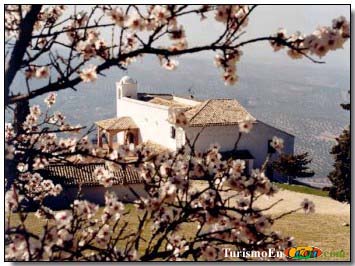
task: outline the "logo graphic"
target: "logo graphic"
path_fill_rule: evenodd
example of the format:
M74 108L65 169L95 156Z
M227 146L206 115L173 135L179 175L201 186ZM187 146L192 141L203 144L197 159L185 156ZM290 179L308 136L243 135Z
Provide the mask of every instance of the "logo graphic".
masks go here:
M322 250L316 247L308 246L299 246L295 247L292 247L285 249L284 254L289 258L297 260L304 259L308 259L320 257L322 254L323 253Z

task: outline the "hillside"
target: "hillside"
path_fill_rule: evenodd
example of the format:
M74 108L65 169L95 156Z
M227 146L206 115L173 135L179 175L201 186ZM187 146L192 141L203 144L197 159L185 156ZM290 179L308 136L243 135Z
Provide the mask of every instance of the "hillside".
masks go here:
M166 71L160 67L157 58L147 58L140 62L133 63L127 73L117 69L110 69L93 84L81 84L77 92L70 89L59 93L57 108L62 110L71 122L90 126L94 121L115 116L115 83L124 75L128 74L139 82L139 91L162 93L192 94L197 98L203 99L210 98L236 98L257 118L287 131L296 136L296 152L308 151L313 158L312 166L317 175L311 181L321 186L328 182L325 178L331 169L332 159L329 153L334 137L340 133L343 127L349 123L349 115L339 107L340 103L348 101L347 92L350 86L348 72L337 69L332 69L326 65L317 65L311 64L302 66L296 62L286 61L283 65L270 62L249 62L242 59L238 66L240 81L233 87L225 87L219 77L220 73L214 66L212 60L191 58L182 58L177 70L173 72ZM17 88L24 88L19 80L17 80ZM41 99L36 99L34 102L41 103Z

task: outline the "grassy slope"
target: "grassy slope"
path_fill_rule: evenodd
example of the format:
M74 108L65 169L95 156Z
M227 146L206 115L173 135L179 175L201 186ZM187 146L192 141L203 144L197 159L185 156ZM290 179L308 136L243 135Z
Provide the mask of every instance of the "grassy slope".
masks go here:
M316 195L326 197L328 197L328 191L323 191L319 189L309 187L300 185L293 185L281 183L276 183L277 187L283 189L306 194Z
M285 236L295 236L295 245L316 246L324 251L333 251L344 250L346 255L345 257L320 257L315 260L350 260L350 227L345 227L341 224L345 222L350 223L350 216L325 215L315 214L307 215L300 213L295 213L276 221L273 227L273 230L281 232ZM128 230L131 232L135 232L138 224L137 213L131 204L126 207L130 210L130 214L123 219L129 222ZM44 222L40 220L32 213L30 213L26 225L33 233L39 233ZM194 225L190 225L183 230L186 237L190 237L196 228ZM16 213L13 217L11 224L13 225L18 224L19 221ZM150 233L149 225L143 234L148 237ZM144 247L139 251L142 252Z
M316 214L306 215L302 213L296 213L278 220L274 225L274 230L279 230L284 235L290 235L294 237L296 245L309 246L315 246L321 249L323 252L328 251L328 252L335 251L344 250L345 254L345 257L328 257L322 256L316 259L312 259L315 261L322 260L345 260L350 261L350 226L346 227L342 225L345 222L350 224L350 216L324 215Z

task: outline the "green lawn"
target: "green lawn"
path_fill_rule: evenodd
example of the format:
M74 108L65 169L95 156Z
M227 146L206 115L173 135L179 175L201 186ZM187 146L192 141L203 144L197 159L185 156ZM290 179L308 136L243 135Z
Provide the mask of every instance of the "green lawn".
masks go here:
M281 183L275 183L278 188L279 186L279 188L292 191L297 192L314 195L326 197L328 197L328 191L322 191L324 190L309 187L300 185L287 184Z
M324 251L331 252L343 250L345 253L345 257L325 257L323 256L314 260L350 260L350 227L341 226L345 222L350 223L350 216L325 215L317 214L307 215L299 213L294 213L275 222L273 229L280 232L285 236L295 236L295 245L316 246ZM137 213L135 209L132 205L127 204L125 208L132 212L123 220L129 221L128 232L135 232L138 224ZM36 217L33 213L30 212L26 225L29 230L34 233L39 233L44 222ZM187 225L183 230L186 238L187 237L191 236L196 229L195 225ZM19 223L17 215L13 215L11 222L12 226ZM150 230L149 225L144 232L143 236L149 237ZM138 252L143 252L144 248L143 246Z

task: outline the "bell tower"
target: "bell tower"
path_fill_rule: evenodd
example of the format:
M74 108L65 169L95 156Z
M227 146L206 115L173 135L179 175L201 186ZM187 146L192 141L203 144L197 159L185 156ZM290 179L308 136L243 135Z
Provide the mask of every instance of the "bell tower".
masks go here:
M118 101L124 97L135 99L137 99L137 82L128 76L124 76L120 81L116 83L116 90L117 95L116 97Z
M127 112L127 108L130 108L127 106L131 106L129 101L125 101L124 98L128 98L137 99L137 82L128 76L123 76L119 82L116 82L116 109L117 117L119 117L124 116Z

